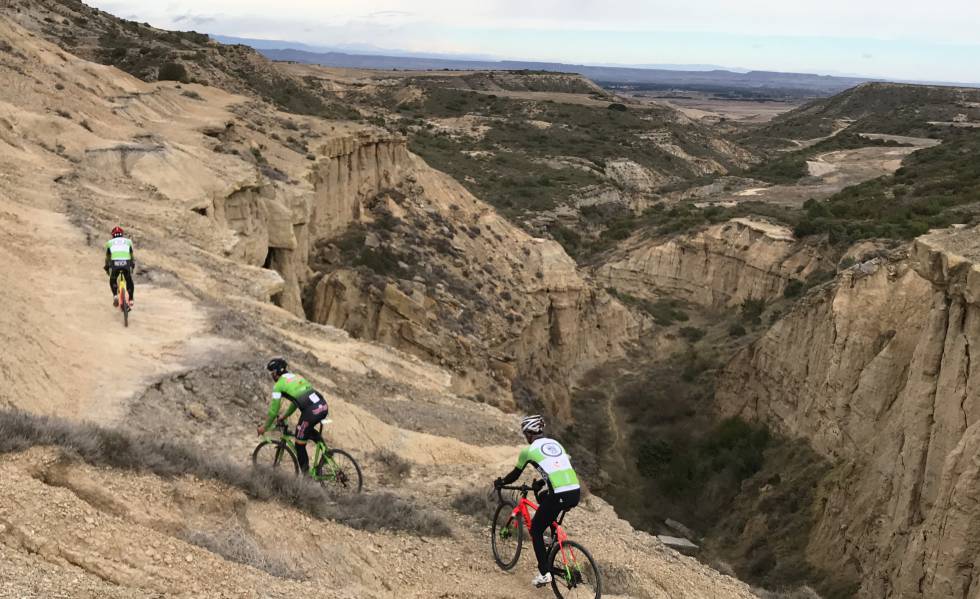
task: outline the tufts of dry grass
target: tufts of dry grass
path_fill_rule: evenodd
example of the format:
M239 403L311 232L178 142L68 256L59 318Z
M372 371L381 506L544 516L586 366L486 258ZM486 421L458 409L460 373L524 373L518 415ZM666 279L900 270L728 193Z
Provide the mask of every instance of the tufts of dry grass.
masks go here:
M284 503L322 520L331 520L359 529L371 531L386 529L430 536L448 536L452 531L436 514L411 502L389 493L364 494L349 496L331 494L318 485L303 478L265 468L247 467L216 458L194 447L175 443L144 434L133 433L53 417L32 415L21 411L0 410L0 454L22 451L35 446L51 446L58 447L90 464L153 474L163 477L190 475L200 479L217 481L239 489L252 499Z
M220 530L209 530L191 529L185 531L179 536L185 541L214 553L230 561L256 568L278 578L294 580L305 580L306 576L291 565L286 555L280 555L265 549L246 531L237 525L231 524Z

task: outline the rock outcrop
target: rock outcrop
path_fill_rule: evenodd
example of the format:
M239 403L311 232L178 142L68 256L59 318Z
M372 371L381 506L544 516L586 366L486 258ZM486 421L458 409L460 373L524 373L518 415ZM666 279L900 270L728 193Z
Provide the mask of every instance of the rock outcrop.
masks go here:
M878 258L845 271L836 284L811 293L799 306L727 365L717 393L721 412L764 421L787 435L807 438L816 450L837 464L822 486L808 551L809 558L826 569L844 572L862 580L862 598L921 598L975 597L980 584L978 557L980 456L980 372L970 349L980 343L980 230L938 231L915 240L908 257Z
M746 299L773 299L781 296L788 282L792 280L802 280L824 265L818 248L798 242L788 228L763 221L744 218L737 218L711 226L699 232L664 240L650 239L639 236L630 240L597 270L597 280L602 284L644 299L668 296L708 307L736 306Z
M359 337L381 341L453 369L456 390L513 408L513 393L520 388L531 389L559 414L569 415L568 382L598 363L621 354L640 328L626 309L579 274L574 262L556 242L530 237L470 194L455 181L428 168L421 160L406 155L402 180L386 179L394 187L378 192L370 201L360 203L358 221L365 231L353 251L342 257L330 239L320 244L321 257L315 268L324 274L312 290L308 314L313 321L344 328Z

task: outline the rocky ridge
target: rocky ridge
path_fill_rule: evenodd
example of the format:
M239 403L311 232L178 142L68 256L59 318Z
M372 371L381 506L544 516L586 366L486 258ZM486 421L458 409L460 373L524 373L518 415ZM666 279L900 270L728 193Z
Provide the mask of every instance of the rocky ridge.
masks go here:
M643 299L655 299L664 296L680 299L705 307L713 308L737 306L747 299L771 300L781 297L789 281L802 281L825 265L820 248L798 242L789 228L761 220L748 218L735 218L697 232L665 239L648 238L638 234L620 246L597 270L595 279L602 284Z
M846 270L837 283L813 291L801 304L727 366L717 395L722 413L760 420L789 435L807 438L815 449L834 461L834 470L821 486L815 510L816 532L811 538L808 555L826 568L844 572L861 581L862 597L974 597L979 582L974 572L978 553L974 533L980 521L976 508L978 421L976 361L971 360L971 346L977 342L980 239L977 229L956 229L931 233L914 241L909 254L871 260Z

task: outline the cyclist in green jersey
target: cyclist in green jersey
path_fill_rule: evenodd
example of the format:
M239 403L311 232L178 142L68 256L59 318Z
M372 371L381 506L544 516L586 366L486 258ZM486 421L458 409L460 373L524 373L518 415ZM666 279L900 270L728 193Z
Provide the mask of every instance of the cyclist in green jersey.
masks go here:
M119 302L117 285L118 275L122 273L128 289L129 306L133 308L134 286L132 274L135 265L134 250L132 241L124 236L122 227L116 226L111 231L112 238L104 245L106 250L104 270L109 277L110 288L113 295L113 306L118 307Z
M303 475L308 475L309 467L309 459L306 447L307 441L311 439L315 442L321 441L321 436L315 427L329 414L326 401L305 378L288 371L288 365L285 359L277 357L269 361L266 367L275 383L272 394L272 399L265 422L258 427L258 434L262 435L278 420L284 420L299 408L301 414L295 432L295 444L300 468ZM288 399L291 404L281 416L279 414L282 398Z
M533 485L536 491L546 486L546 490L537 493L539 507L532 519L530 533L540 574L531 581L536 588L551 583L552 575L548 572L547 557L543 534L558 517L562 511L567 511L578 505L581 493L578 477L571 465L570 458L560 443L544 435L545 421L539 414L522 419L521 429L529 445L521 451L515 468L506 477L495 479L494 486L498 488L516 481L528 465L532 465L542 478Z

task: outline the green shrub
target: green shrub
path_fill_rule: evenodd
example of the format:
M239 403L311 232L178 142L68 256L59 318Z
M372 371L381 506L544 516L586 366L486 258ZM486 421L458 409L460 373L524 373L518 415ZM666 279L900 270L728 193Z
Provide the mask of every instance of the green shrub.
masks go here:
M746 298L741 304L740 309L741 319L745 322L753 325L757 325L761 324L761 316L765 309L765 301L761 299Z
M740 337L746 335L746 329L742 324L736 323L731 325L728 332L731 337Z
M176 81L182 83L190 83L189 73L183 64L174 62L167 62L160 66L158 74L158 80L163 81Z
M793 298L798 297L802 293L804 289L804 285L802 281L794 279L789 281L784 289L783 293L784 297L789 298Z
M705 334L704 330L699 328L686 326L681 328L679 331L680 335L688 341L694 343L703 338Z

